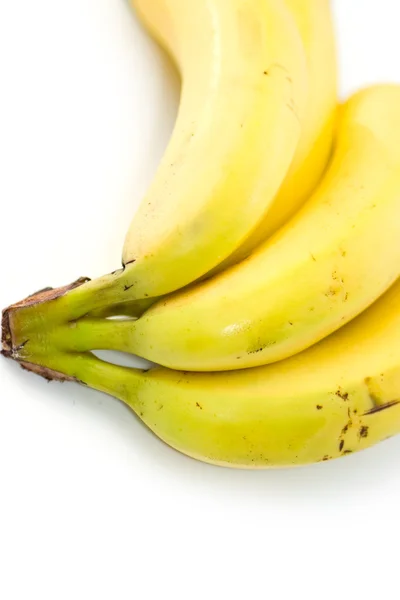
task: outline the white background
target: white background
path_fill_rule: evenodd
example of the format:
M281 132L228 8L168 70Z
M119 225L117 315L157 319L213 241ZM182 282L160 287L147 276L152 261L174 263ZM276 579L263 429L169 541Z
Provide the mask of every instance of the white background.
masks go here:
M175 599L303 598L398 597L398 552L400 492L400 436L363 453L338 461L295 470L254 472L232 471L196 463L161 444L124 406L110 398L71 384L49 384L2 359L0 363L0 599L5 600ZM179 97L178 79L166 59L139 26L124 0L0 0L0 306L9 304L46 285L60 286L82 275L97 276L119 267L123 238L134 209L149 184L172 129ZM396 0L334 0L340 58L342 98L363 84L379 81L400 81L399 9Z

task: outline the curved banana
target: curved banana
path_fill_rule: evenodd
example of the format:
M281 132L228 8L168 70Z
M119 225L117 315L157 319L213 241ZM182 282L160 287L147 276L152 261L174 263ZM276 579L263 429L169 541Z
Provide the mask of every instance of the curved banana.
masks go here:
M309 89L306 110L302 120L302 133L291 166L279 191L263 219L256 229L237 250L210 272L207 276L218 273L248 256L251 252L289 219L308 198L318 183L326 167L331 150L337 114L337 79L336 52L330 0L286 0L286 4L294 18L302 39L307 61ZM98 312L98 316L127 315L138 317L156 302L155 297L142 301L124 302L119 305L112 305ZM172 24L160 10L154 12L159 3L148 2L145 9L153 11L148 21L156 24L156 18L161 16L153 33L162 31L162 26L168 24L169 30L158 41L173 53L164 39L171 41L175 37L171 34ZM197 100L200 107L203 100L198 92L191 100L192 105ZM173 139L179 145L179 137L176 133Z
M182 75L181 102L172 138L153 182L129 229L123 255L123 269L92 281L87 281L68 293L62 301L39 307L31 319L41 322L45 313L47 320L60 318L70 320L130 301L142 310L154 298L180 288L204 275L234 251L263 218L289 169L301 135L301 119L304 112L308 90L306 58L301 38L294 19L283 0L145 0L132 0L133 5L150 31L172 56Z
M146 26L171 54L180 71L182 79L181 100L173 135L151 186L136 214L127 234L123 254L123 269L84 284L68 296L69 317L74 318L121 303L137 301L139 305L187 285L206 274L235 250L264 217L291 165L301 134L301 122L307 101L308 81L306 58L301 38L294 19L283 0L150 0L131 0Z
M247 257L256 248L288 221L313 192L326 168L331 151L337 114L337 79L336 48L330 0L284 0L295 20L303 41L307 60L309 79L308 104L302 122L302 134L293 161L286 177L278 193L263 220L238 249L229 257L214 269L211 273L217 273Z
M270 363L290 356L310 346L348 322L378 298L400 276L400 86L377 86L356 94L343 108L334 159L326 176L313 197L292 220L247 260L216 277L159 301L138 320L117 322L103 319L82 319L73 330L59 329L60 345L83 351L95 348L128 351L170 368L197 371L235 370Z
M400 281L374 305L351 323L323 341L302 353L284 361L255 369L225 373L186 373L157 368L144 372L107 364L90 355L58 354L52 351L43 356L27 344L20 349L20 360L36 362L59 372L55 373L24 362L24 367L51 378L65 379L72 378L117 397L129 405L153 432L171 446L192 457L211 463L233 467L258 468L298 465L340 457L365 448L400 432Z
M263 217L289 169L301 132L300 119L306 99L306 63L300 37L294 22L282 0L201 0L194 2L183 0L134 0L133 4L141 16L174 55L182 77L182 99L174 135L147 195L134 218L126 239L123 255L124 264L132 263L131 276L135 282L131 293L136 297L155 296L176 290L203 275L234 250ZM168 41L172 32L173 44Z

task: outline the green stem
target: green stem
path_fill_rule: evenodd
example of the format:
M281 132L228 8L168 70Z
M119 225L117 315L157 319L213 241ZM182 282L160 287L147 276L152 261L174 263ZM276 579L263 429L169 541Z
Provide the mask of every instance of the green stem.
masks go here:
M125 269L93 281L82 278L70 285L56 289L48 288L37 293L11 306L3 311L2 326L2 337L3 351L9 356L28 340L34 340L37 346L41 341L43 345L47 342L48 333L53 330L72 323L88 314L127 315L140 316L156 300L147 298L135 299L135 284L131 283L134 277L132 272L134 265L130 265Z
M85 318L69 324L54 328L49 334L49 336L53 345L63 351L86 352L92 350L112 350L133 353L133 340L135 328L135 320L113 320L90 318Z
M78 319L87 314L96 311L110 310L110 307L127 303L133 304L136 300L142 300L135 295L135 287L133 281L132 268L127 268L94 280L89 281L83 285L74 289L60 298L56 312L58 316L58 320L64 321Z
M142 371L116 365L108 363L89 353L77 354L70 352L63 361L63 369L67 369L69 373L76 377L79 381L92 388L117 398L127 404L133 409L135 406L135 401L137 390L144 375Z
M134 263L125 269L92 281L86 278L82 278L70 285L56 289L48 288L29 297L5 310L2 314L9 320L14 320L18 325L18 330L33 331L48 328L54 325L73 321L93 312L109 314L115 314L115 310L122 314L142 314L153 302L147 298L136 295L135 278L133 271Z
M31 371L49 380L76 382L112 396L122 401L135 410L137 392L144 375L142 371L114 365L103 361L90 353L65 353L54 352L43 354L40 349L31 348L20 355L18 361L24 369Z

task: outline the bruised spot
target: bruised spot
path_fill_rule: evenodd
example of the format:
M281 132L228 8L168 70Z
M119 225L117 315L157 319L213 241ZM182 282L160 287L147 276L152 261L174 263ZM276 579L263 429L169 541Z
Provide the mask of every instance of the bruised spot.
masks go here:
M322 410L323 408L323 406L321 405L317 405L316 408L318 410Z
M345 444L344 440L341 440L339 444L339 450L341 453L344 447L344 442Z
M201 410L203 410L203 408L197 401L196 403L196 407L197 407Z
M250 347L247 351L247 354L251 355L252 354L256 354L263 351L265 349L275 345L277 343L276 340L270 340L263 343L262 343L260 339L259 339L256 346L255 344L254 347Z
M332 457L331 457L327 455L326 455L322 458L322 462L324 462L330 460L331 460Z
M359 431L359 437L362 438L367 438L369 434L369 427L367 426L362 426Z
M351 450L344 450L343 454L346 455L351 454L354 452Z
M124 287L124 291L127 291L133 287L133 283L132 285L128 285L130 286L126 285Z
M348 401L349 395L347 392L343 392L340 388L336 391L335 395L342 399L342 400L347 401Z
M253 350L249 350L248 353L249 354L255 354L261 352L265 349L265 346L262 346L258 348Z
M338 292L335 288L332 287L331 286L325 294L326 297L332 297L336 296Z

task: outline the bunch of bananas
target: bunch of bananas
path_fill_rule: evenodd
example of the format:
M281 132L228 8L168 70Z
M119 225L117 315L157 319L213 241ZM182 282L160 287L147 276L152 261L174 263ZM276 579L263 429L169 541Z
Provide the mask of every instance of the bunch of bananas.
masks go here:
M207 462L235 467L287 466L329 460L364 448L400 432L400 86L380 85L364 89L338 106L335 44L329 0L131 0L141 20L174 60L182 77L181 101L175 129L156 176L130 226L123 251L123 268L97 280L82 279L64 288L43 290L3 311L3 354L20 362L23 367L51 379L81 382L123 400L164 441L185 454ZM145 371L126 368L99 360L92 352L99 349L130 352L160 365Z

